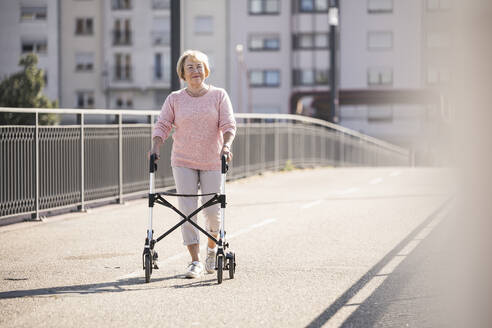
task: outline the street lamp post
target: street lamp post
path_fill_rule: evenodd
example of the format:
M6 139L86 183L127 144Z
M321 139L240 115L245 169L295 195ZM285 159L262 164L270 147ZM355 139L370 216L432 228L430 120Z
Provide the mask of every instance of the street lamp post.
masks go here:
M171 68L176 67L180 54L181 47L180 40L181 35L180 26L181 22L180 17L181 13L180 4L180 0L171 0L171 32L170 30L171 38ZM172 72L171 77L171 91L180 90L180 81L178 75Z
M338 92L337 59L337 43L338 33L339 17L338 0L330 0L330 4L329 11L328 15L330 28L330 112L331 110L330 116L331 120L335 123L339 123L340 119L339 114L339 97Z

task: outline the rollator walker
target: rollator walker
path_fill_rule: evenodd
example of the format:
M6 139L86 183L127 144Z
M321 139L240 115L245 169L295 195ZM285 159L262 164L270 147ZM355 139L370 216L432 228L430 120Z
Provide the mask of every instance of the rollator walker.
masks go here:
M190 223L209 238L216 242L218 249L216 255L216 267L218 284L222 283L224 270L228 270L230 279L234 278L236 264L235 253L227 250L230 246L226 240L226 233L224 229L226 200L225 189L226 174L228 170L225 154L221 159L221 184L220 193L196 194L198 195L166 193L168 192L155 193L155 173L157 169L156 158L156 154L150 155L150 177L149 206L149 224L142 257L146 283L150 282L151 275L153 269L158 269L157 263L158 255L154 248L156 243L161 240L186 222ZM183 219L170 229L156 239L154 239L153 222L153 208L156 203L170 208L180 215ZM221 220L219 236L219 241L190 219L203 209L216 204L221 204L220 212ZM214 195L211 199L187 216L181 212L166 200L161 195L181 197L190 197L207 196Z

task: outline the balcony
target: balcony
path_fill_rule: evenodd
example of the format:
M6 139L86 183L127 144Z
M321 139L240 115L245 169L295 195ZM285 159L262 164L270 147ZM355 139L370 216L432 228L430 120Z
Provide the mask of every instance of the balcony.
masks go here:
M153 45L158 46L169 46L170 44L170 32L168 31L152 31L151 33L152 43Z
M133 66L128 65L126 66L115 66L113 69L113 81L116 82L132 82L133 80L133 73L134 69Z
M128 46L132 45L132 32L130 31L113 30L112 34L113 38L112 37L113 42L113 46Z
M329 69L293 69L293 86L329 86Z
M115 10L130 10L132 9L132 5L130 0L112 0L112 9Z

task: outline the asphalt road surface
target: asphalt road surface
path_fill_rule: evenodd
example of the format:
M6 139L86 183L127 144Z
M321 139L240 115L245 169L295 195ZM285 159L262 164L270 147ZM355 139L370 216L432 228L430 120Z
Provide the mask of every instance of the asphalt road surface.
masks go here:
M414 327L431 326L440 317L428 304L435 304L436 294L430 288L429 268L439 254L428 249L438 250L432 240L442 241L436 233L447 216L447 202L453 190L450 170L422 168L319 168L266 174L230 182L226 186L228 204L225 225L231 248L236 252L237 266L235 279L230 280L227 273L222 284L218 286L216 274L205 274L201 279L185 279L184 274L189 258L182 243L179 229L155 245L160 258L160 270L154 270L150 283L145 283L141 259L148 219L147 199L142 199L93 209L87 213L73 213L52 217L38 223L29 222L0 227L0 327L92 327L96 326L127 327L320 327L395 327ZM167 208L156 205L154 212L154 231L161 234L177 222L177 215Z

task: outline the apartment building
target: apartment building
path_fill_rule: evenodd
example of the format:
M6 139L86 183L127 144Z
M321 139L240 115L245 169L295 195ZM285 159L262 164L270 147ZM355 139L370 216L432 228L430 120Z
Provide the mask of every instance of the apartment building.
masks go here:
M61 55L60 59L61 67L60 102L60 106L66 108L106 108L104 89L104 72L102 45L104 38L102 31L103 21L102 11L103 7L100 1L60 0L61 40Z
M422 1L382 0L368 0L363 4L357 0L346 0L341 2L341 89L391 92L391 90L416 90L422 88ZM370 105L347 105L341 107L341 124L364 133L412 148L416 136L421 133L424 116L425 106L418 104L387 104L377 103Z
M103 31L104 39L103 44L105 75L105 89L109 108L124 109L159 109L170 90L170 78L171 74L170 59L170 0L154 0L142 2L135 0L113 0L104 2L104 24Z
M0 1L0 42L1 46L0 59L0 79L20 70L18 63L21 56L33 52L37 54L39 59L38 67L42 68L45 72L45 89L42 91L47 95L49 99L54 100L59 98L59 13L59 0L32 0L28 1Z
M289 113L289 98L292 91L292 74L291 63L292 49L291 34L292 1L268 0L245 0L243 1L229 1L229 8L230 46L228 50L231 65L229 71L230 95L236 112L271 113Z
M182 50L193 49L200 50L208 55L211 70L211 74L207 82L219 87L225 88L229 88L227 71L229 67L228 49L230 49L229 32L229 25L228 16L230 3L235 1L221 0L181 0L181 46ZM171 74L175 74L174 68Z
M451 36L447 31L451 15L451 0L402 1L398 0L368 0L365 7L358 0L343 0L341 4L341 90L355 90L378 91L389 93L396 91L432 90L439 94L440 88L449 83L451 77L449 63L446 56L451 47ZM379 103L368 105L346 105L341 107L341 124L348 127L420 152L429 147L429 141L435 139L440 117L439 103L426 103L415 99L415 103L396 100L392 103Z

